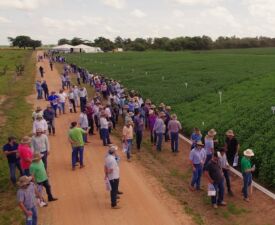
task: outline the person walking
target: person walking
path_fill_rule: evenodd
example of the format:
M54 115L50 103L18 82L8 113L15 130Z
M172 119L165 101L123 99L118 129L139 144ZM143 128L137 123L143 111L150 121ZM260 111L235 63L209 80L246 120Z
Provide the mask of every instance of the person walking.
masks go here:
M212 159L212 156L214 152L214 138L216 134L216 131L213 129L211 129L211 131L210 129L205 137L205 142L204 140L205 146L206 158L205 162L205 166L206 166L208 162Z
M71 129L70 129L68 134L70 143L71 143L72 149L72 170L75 170L75 168L77 161L78 156L79 156L80 166L80 168L83 168L84 166L83 160L84 156L84 145L83 134L87 134L88 132L79 127L77 127L77 122L72 122L71 125Z
M133 138L133 122L129 120L128 120L126 124L123 128L122 135L123 135L122 139L124 147L126 151L127 160L130 161L131 157L131 150Z
M51 187L48 178L47 173L42 160L41 159L41 154L37 152L37 153L34 154L31 166L30 167L30 173L34 178L36 183L41 186L44 186L45 189L48 197L48 201L50 202L58 200L57 198L53 197L51 190Z
M36 110L32 113L32 118L34 122L36 120L38 115L43 117L43 112L40 106L37 106Z
M93 108L91 104L87 104L86 111L87 116L90 129L89 131L89 135L94 135L94 113Z
M140 151L142 139L144 127L144 117L142 117L139 110L135 110L134 123L134 132L135 130L136 140L137 150Z
M155 123L154 126L153 130L156 134L156 139L157 139L156 143L156 147L157 151L161 151L162 145L163 136L165 129L164 118L165 120L165 113L161 112L159 112L158 118L157 118Z
M20 173L20 176L24 175L23 174L20 163L20 158L16 155L18 155L18 145L16 142L16 138L12 136L11 135L8 139L8 143L3 146L3 151L7 158L8 162L10 175L10 179L14 186L15 184L16 186L16 167Z
M169 120L168 125L168 130L170 134L171 142L171 148L172 152L177 153L178 153L178 144L179 132L182 128L181 124L177 119L176 113L171 115L172 120Z
M195 147L197 142L202 141L202 136L201 132L199 128L195 127L193 130L193 133L192 133L190 138L192 142L191 149L191 150Z
M67 95L62 88L59 92L58 96L59 98L59 102L61 109L61 110L63 114L67 113L65 111L65 107L66 103Z
M46 109L45 109L43 113L43 117L45 120L47 122L49 135L53 134L54 136L55 134L55 113L52 107L50 106L52 105L48 105Z
M219 164L218 160L219 160L217 151L212 154L212 158L206 165L205 170L205 174L208 180L210 185L213 185L214 189L215 187L216 194L215 196L211 196L211 201L212 205L214 208L218 208L218 204L220 206L226 206L226 202L224 200L224 178L222 169Z
M252 172L256 171L255 170L255 166L252 167L251 164L251 157L255 156L253 150L249 149L248 149L243 152L244 155L241 160L241 170L243 177L243 186L242 190L243 196L244 201L249 202L250 200L248 196L248 187L252 185Z
M81 112L79 118L79 125L83 130L87 131L89 126L88 118L86 112L86 110L85 110ZM86 133L84 134L83 135L83 139L85 143L88 143L88 138Z
M50 59L49 63L51 71L53 71L53 61L51 60Z
M74 93L72 88L69 89L68 98L69 98L69 102L71 105L70 112L72 113L74 110L74 113L77 113L76 109L76 105L75 100Z
M106 146L111 143L109 135L109 122L107 121L105 111L103 110L100 114L100 132L104 147L105 146Z
M50 153L50 148L48 139L47 135L44 134L42 130L43 129L38 128L36 131L36 133L32 138L31 145L34 152L34 153L38 153L41 154L43 163L44 163L45 168L47 171L47 160L48 156Z
M203 168L204 163L205 159L205 152L203 148L204 145L203 144L200 140L199 142L197 142L195 146L191 151L189 155L189 159L191 163L192 167L193 174L190 189L191 191L200 190L200 185ZM196 188L194 187L196 184Z
M44 80L41 85L42 88L44 93L44 97L46 101L48 101L49 93L49 91L48 86L46 81Z
M35 84L36 89L37 93L37 99L42 99L43 97L43 92L42 94L43 89L41 85L41 81L39 80L37 80Z
M155 122L156 122L157 117L155 112L153 111L155 110L150 109L148 113L149 114L148 117L148 126L150 130L150 137L151 143L152 145L156 145L156 134L154 130L153 130Z
M219 159L219 164L222 169L224 177L226 182L228 194L231 196L233 196L233 193L231 189L230 176L230 169L229 164L227 158L227 156L225 152L225 148L220 148L218 153Z
M85 87L80 87L79 90L78 95L79 93L80 102L80 106L82 112L86 107L87 99L88 95L87 97L87 91Z
M39 68L40 75L42 79L44 76L44 72L45 74L44 69L41 65Z
M37 211L37 206L36 197L40 199L41 200L43 200L42 196L39 193L35 185L32 181L32 177L30 176L23 176L19 178L18 184L19 188L17 192L17 200L20 208L23 212L26 218L26 225L37 225L38 216Z
M54 91L52 91L50 97L49 95L48 99L51 105L54 110L55 114L55 117L57 117L57 111L59 99L59 96L55 94L57 93Z
M111 208L113 209L117 209L121 208L117 205L117 198L119 186L119 181L120 175L118 163L115 156L118 148L117 146L111 146L108 151L107 155L105 158L105 164L104 168L105 174L105 179L109 179L108 180L110 183L111 189L110 193L111 201Z
M36 134L36 130L39 129L41 129L44 134L46 134L48 129L48 127L47 123L45 119L43 119L43 115L42 117L39 113L36 117L36 119L33 123L33 134Z
M229 130L226 132L225 147L224 145L226 152L227 158L230 165L233 166L234 158L238 155L240 147L238 140L237 140L233 131L234 130Z
M29 168L31 164L33 155L32 149L30 147L31 142L31 138L27 136L26 136L22 138L21 142L18 147L18 152L20 159L20 164L22 169L23 175L30 176Z

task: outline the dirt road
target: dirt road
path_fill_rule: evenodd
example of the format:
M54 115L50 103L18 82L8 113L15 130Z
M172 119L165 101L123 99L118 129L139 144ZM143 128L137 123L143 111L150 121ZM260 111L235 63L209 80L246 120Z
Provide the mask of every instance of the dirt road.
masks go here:
M106 225L110 224L129 225L154 225L192 224L191 218L183 213L181 206L176 201L172 200L158 182L152 177L144 172L143 168L135 162L127 162L124 155L120 154L122 159L120 165L121 173L120 190L124 192L119 203L121 209L115 210L110 208L110 198L109 194L105 189L103 168L104 158L107 149L103 147L98 134L89 138L90 143L85 146L84 158L85 168L81 169L71 170L71 148L67 138L67 134L70 122L78 120L79 113L75 114L69 113L67 108L67 113L56 119L56 136L50 136L49 174L53 193L59 200L40 210L40 224L47 225ZM37 69L41 64L45 70L45 79L47 82L50 90L59 91L61 84L60 78L56 69L50 71L48 60L44 60L44 62L37 63ZM34 103L34 107L39 106L45 107L48 103L43 100L36 100L35 95L29 99ZM113 142L119 144L118 139L112 138Z

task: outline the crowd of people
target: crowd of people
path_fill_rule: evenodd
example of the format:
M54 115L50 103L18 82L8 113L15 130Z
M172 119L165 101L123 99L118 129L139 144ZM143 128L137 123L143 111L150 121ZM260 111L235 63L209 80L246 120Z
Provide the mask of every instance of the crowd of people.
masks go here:
M10 170L10 178L12 183L19 186L18 195L19 204L26 216L27 224L36 225L37 217L36 202L32 199L35 195L40 201L40 205L45 206L46 202L42 195L42 189L45 188L48 196L48 201L58 200L53 197L47 173L48 157L50 150L48 135L55 135L55 120L63 114L80 112L79 121L72 121L68 134L72 148L71 166L74 171L77 166L84 167L84 150L85 144L89 143L89 137L98 132L102 141L102 146L108 146L108 151L105 160L105 178L110 184L111 208L118 208L117 203L118 195L123 193L119 191L119 164L120 158L117 153L117 146L112 145L110 134L116 128L120 117L124 124L121 135L122 147L128 161L131 161L133 143L135 142L137 151L141 151L143 138L147 130L150 135L151 144L155 147L156 151L161 152L165 141L170 143L172 154L178 155L179 149L179 137L182 127L177 115L171 112L171 107L162 103L157 106L152 103L150 99L145 100L134 90L129 91L116 80L109 79L102 75L94 74L73 64L65 64L65 58L51 54L37 57L39 62L48 57L49 63L49 68L53 70L53 63L60 62L65 66L61 76L60 90L57 92L53 90L49 93L49 89L46 81L36 80L37 99L45 99L50 104L43 110L39 105L32 114L33 122L32 137L24 136L18 145L15 137L9 137L7 144L2 147L7 157ZM213 129L209 130L204 139L199 128L195 128L190 138L192 142L189 158L193 173L190 187L191 191L201 190L201 175L205 174L209 182L208 189L215 190L211 201L214 208L226 205L224 198L224 179L226 183L228 194L233 196L230 180L229 166L237 166L240 145L232 129L226 132L225 145L220 149L215 138L217 132ZM243 174L243 196L245 201L249 201L248 189L252 181L252 173L255 169L251 164L250 158L255 154L248 148L241 160L241 170ZM90 85L95 91L95 95L89 97L85 85ZM44 68L40 66L39 71L41 78L46 76ZM20 174L18 183L16 177L16 167ZM71 82L72 75L76 79L77 85Z

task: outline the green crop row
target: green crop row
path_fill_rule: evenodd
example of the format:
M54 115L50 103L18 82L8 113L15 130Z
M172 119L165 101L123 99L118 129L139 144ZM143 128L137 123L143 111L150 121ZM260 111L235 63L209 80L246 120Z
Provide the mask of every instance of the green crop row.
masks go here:
M241 144L241 149L251 148L257 153L253 160L256 164L258 178L263 184L275 188L275 131L272 127L275 121L275 117L272 113L271 106L275 104L274 98L275 88L275 48L264 49L199 51L191 52L150 52L138 53L134 52L99 54L70 54L66 56L67 60L96 73L101 73L107 76L121 81L127 88L137 90L146 98L151 98L157 105L161 102L171 105L174 112L176 112L184 127L184 133L189 136L194 126L200 127L204 134L211 128L215 128L218 132L218 138L221 146L224 142L224 134L227 129L234 129ZM222 92L222 102L220 105L220 96L218 92Z

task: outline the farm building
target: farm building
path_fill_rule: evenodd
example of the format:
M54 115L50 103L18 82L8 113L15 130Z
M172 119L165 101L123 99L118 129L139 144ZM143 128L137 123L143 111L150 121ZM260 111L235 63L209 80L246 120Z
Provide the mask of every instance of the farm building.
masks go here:
M61 45L51 48L54 50L62 52L67 53L71 52L73 50L74 46L67 44L63 44L65 45Z
M81 44L79 45L71 47L73 48L73 52L78 53L82 52L87 53L95 53L104 52L100 49L102 48L96 47L92 47L87 45Z

